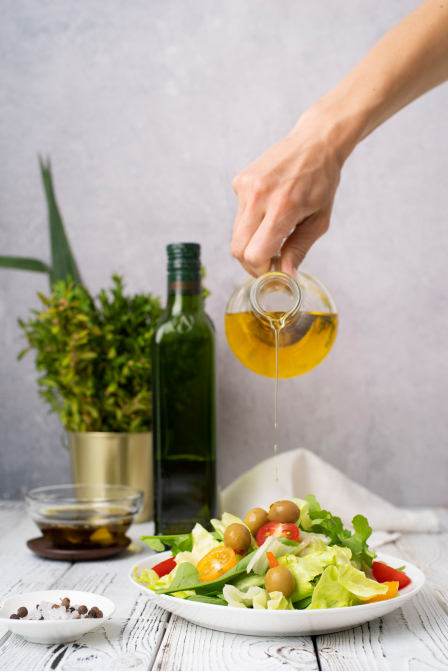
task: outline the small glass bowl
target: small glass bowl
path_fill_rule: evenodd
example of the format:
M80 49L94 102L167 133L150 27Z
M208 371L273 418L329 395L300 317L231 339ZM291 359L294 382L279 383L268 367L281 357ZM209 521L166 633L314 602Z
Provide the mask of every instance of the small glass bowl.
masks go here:
M77 485L62 485L37 488L29 491L25 498L28 512L43 534L56 548L84 550L123 546L130 542L124 536L143 506L143 492L133 487L121 485L81 484Z

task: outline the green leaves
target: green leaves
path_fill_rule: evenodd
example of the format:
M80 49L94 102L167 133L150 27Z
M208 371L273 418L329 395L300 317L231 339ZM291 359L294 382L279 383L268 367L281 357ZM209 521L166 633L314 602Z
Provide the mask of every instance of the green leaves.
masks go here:
M52 257L51 284L58 280L65 280L70 277L75 283L81 283L81 279L78 272L65 231L63 223L56 200L53 186L50 162L48 158L46 166L41 156L39 156L39 162L45 191L47 200L51 247Z
M221 606L228 606L226 601L217 597L198 595L193 595L186 598L186 600L199 602Z
M50 274L52 269L45 263L39 260L31 258L27 258L6 256L0 256L0 267L16 269L17 270L24 270L36 272L41 272Z
M52 267L41 261L33 258L6 256L0 256L0 267L37 272L49 273L50 287L58 280L66 281L70 278L77 283L81 282L74 258L66 235L63 223L56 200L53 187L50 163L48 159L46 165L39 155L39 161L48 207L48 214L52 259Z
M184 585L196 584L200 581L199 576L199 572L195 566L189 562L184 562L179 565L175 576L169 587L169 592L174 592L181 591L185 590Z
M56 282L51 297L38 295L43 304L41 311L32 311L33 315L28 322L19 321L28 342L28 347L21 351L19 357L23 357L30 349L35 351L37 368L42 374L39 380L40 396L49 404L51 411L58 413L65 428L72 431L92 431L135 432L150 431L152 426L150 341L156 324L162 312L159 299L149 294L125 296L122 277L114 275L111 292L104 291L94 300L83 285L65 280Z
M355 516L352 522L354 529L353 535L349 530L344 529L340 518L333 515L329 512L321 509L314 495L309 495L305 498L309 503L309 516L312 521L312 532L326 534L330 539L330 545L338 545L347 547L357 556L359 560L365 562L370 568L376 555L370 551L367 542L372 532L367 520L364 516L360 515Z
M152 549L158 552L166 550L164 545L171 547L172 556L176 556L179 552L188 551L192 552L193 544L193 537L191 533L187 534L179 535L151 536L143 536L139 538L146 543Z

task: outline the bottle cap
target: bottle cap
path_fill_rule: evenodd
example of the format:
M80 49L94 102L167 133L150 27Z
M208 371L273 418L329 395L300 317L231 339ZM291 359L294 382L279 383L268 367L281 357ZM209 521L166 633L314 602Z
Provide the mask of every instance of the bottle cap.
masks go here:
M167 246L168 264L168 273L169 291L197 292L201 290L201 274L200 245L196 243L174 243Z

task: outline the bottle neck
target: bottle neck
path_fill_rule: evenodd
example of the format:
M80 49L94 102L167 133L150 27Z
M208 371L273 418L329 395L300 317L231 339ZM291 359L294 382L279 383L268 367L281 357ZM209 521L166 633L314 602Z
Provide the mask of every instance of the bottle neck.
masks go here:
M167 310L169 314L177 314L185 312L199 312L203 311L203 303L202 288L200 278L194 281L188 280L173 280L168 278L168 291Z

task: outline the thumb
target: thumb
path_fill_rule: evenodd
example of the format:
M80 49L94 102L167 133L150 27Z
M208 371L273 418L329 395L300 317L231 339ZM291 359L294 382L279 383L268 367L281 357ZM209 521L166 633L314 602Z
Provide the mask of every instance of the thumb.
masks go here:
M317 239L321 237L329 229L329 213L315 213L306 219L296 227L284 243L281 256L282 262L282 271L290 275L295 276L295 271L305 258L308 252Z

